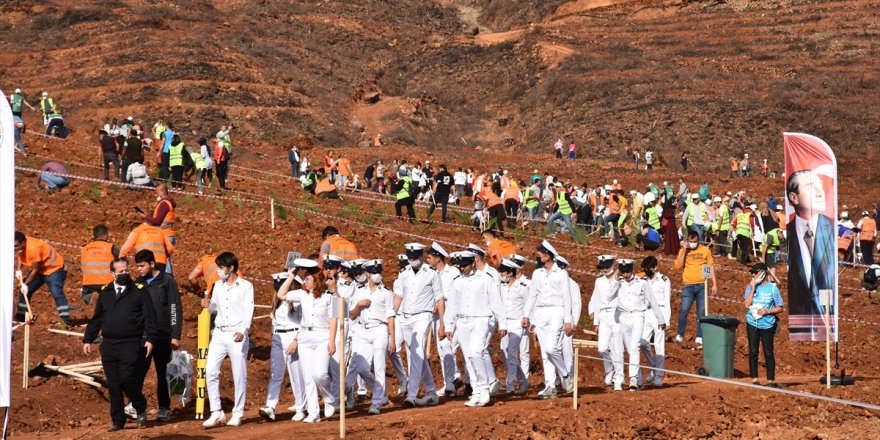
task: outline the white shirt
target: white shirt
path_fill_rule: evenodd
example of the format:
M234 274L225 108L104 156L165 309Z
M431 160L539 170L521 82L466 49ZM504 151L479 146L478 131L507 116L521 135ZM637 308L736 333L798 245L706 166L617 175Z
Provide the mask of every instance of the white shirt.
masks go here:
M616 310L618 303L618 294L620 283L615 279L611 279L606 276L600 276L595 280L593 293L589 302L588 311L593 317L593 324L598 326L600 319L601 312Z
M334 295L326 291L317 298L310 293L301 289L299 289L288 293L285 299L300 306L302 315L301 327L305 328L330 329L330 319L339 317L333 307L333 301Z
M370 286L366 285L357 289L352 300L352 308L361 301L366 299L370 300L370 306L361 311L354 323L356 329L363 329L365 325L371 327L378 325L379 322L387 324L389 318L396 316L393 307L394 299L394 294L383 286L377 286L376 291L371 291Z
M254 294L253 285L248 281L238 276L232 285L223 281L218 281L214 286L209 305L209 313L216 314L215 327L224 331L232 331L244 334L248 332L252 321L254 308Z
M580 320L582 309L582 305L581 290L577 282L573 278L569 278L570 284L571 302L572 306L571 309L572 313L571 318L571 322L576 325Z
M274 330L292 329L300 327L301 317L301 312L300 308L296 307L289 301L285 300L281 300L281 302L271 315L272 325Z
M809 252L804 236L806 232L808 224L808 221L796 215L795 218L796 230L798 242L801 251L802 267L805 273L805 280L811 280L812 270L812 257ZM814 216L809 222L809 227L813 235L812 241L814 246L816 238L817 230L818 216Z
M453 180L455 185L465 185L465 184L467 180L467 175L462 171L456 171L453 176Z
M665 322L669 324L671 316L671 288L669 278L658 272L654 274L653 278L645 278L645 280L648 284L661 310Z
M645 160L647 163L651 163L653 158L653 152L651 151L647 151L645 154Z
M452 296L453 292L452 285L453 287L453 280L460 275L460 270L448 264L446 264L442 270L438 271L441 280L442 288L442 296L445 300ZM434 299L439 301L439 297Z
M423 262L418 272L414 272L411 266L401 273L398 279L400 282L400 292L394 293L402 298L398 313L401 314L414 314L427 311L432 312L436 303L436 299L443 295L442 282L438 272Z
M201 145L200 152L201 155L206 162L206 168L204 169L212 169L213 167L213 159L211 154L207 145Z
M497 269L496 269L487 263L484 263L483 269L477 269L478 272L486 273L492 277L499 286L501 285L501 279L500 274Z
M530 280L524 275L521 276L515 280L512 286L507 283L502 283L500 290L501 295L505 308L505 315L506 319L521 319L525 316L524 312L525 304L529 292Z
M479 271L475 271L471 276L462 274L453 281L453 295L447 306L447 312L445 316L445 323L447 331L454 331L456 320L465 317L491 317L498 321L499 329L506 330L506 320L504 314L504 306L498 285L490 275Z
M645 312L649 306L661 325L666 323L663 316L661 315L659 306L647 282L634 276L632 281L620 280L620 287L618 291L618 311L624 312L635 313Z
M563 311L564 323L571 324L571 299L569 275L566 271L560 268L554 263L548 272L543 266L533 271L529 295L527 299L524 311L524 316L528 318L535 307L562 307Z

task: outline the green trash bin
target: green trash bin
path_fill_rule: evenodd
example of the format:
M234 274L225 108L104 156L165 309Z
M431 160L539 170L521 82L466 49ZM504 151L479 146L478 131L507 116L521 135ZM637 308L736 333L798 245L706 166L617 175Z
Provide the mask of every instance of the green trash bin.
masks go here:
M703 342L703 365L697 372L715 378L731 378L734 374L734 350L736 338L736 329L740 322L736 317L716 315L709 315L699 319L702 328Z

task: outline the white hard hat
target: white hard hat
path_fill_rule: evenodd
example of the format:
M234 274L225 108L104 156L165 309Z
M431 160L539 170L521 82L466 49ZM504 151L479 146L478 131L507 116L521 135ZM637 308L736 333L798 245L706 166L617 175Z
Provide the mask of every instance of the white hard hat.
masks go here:
M41 97L48 97L48 93L45 91L43 91L41 95L43 96Z
M613 184L618 184L618 180L616 179L614 179L613 182Z
M656 198L653 192L649 192L644 195L643 200L644 203L647 204L654 202Z
M721 197L717 196L716 195L713 199L713 202L720 202L722 201Z
M21 89L20 88L16 88L14 93L19 94L21 93Z

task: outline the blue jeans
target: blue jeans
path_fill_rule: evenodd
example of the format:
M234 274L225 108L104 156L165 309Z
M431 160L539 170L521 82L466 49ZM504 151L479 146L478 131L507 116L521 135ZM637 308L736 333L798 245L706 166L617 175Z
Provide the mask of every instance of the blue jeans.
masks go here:
M699 240L701 243L704 242L704 225L691 224L690 229L698 234Z
M47 276L41 274L37 274L31 283L28 284L28 300L30 300L35 292L44 284L46 284L55 302L56 308L62 321L66 322L70 321L69 307L68 302L64 294L64 285L67 275L67 270L62 268ZM27 304L23 295L19 294L18 307L18 313L22 319L27 309Z
M528 213L532 231L534 231L535 230L536 220L540 214L540 205L538 205L532 208L527 208Z
M40 176L41 180L51 189L60 188L65 187L69 185L69 180L63 177L58 176L44 172Z
M549 217L548 224L548 228L551 233L555 232L555 220L562 219L565 225L566 231L570 233L572 227L570 214L562 214L559 210Z
M688 315L691 309L693 302L696 301L697 305L696 315L698 319L705 316L704 284L691 284L689 285L684 285L682 293L681 304L678 320L678 335L684 337L687 324ZM697 337L702 337L702 330L698 320L697 323Z
M167 255L167 261L166 265L165 272L170 275L173 275L172 268L172 260L170 255ZM172 236L168 238L172 245L176 244L175 243L175 238L176 237Z

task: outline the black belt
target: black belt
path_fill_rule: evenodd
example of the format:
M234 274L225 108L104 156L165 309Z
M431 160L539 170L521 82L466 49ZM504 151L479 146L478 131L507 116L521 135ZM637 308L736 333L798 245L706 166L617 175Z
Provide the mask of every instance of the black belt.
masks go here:
M301 330L298 328L293 328L291 329L276 329L275 328L274 333L286 333Z

